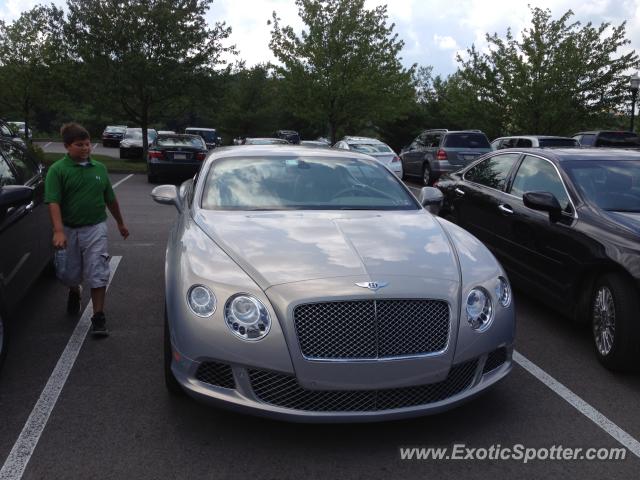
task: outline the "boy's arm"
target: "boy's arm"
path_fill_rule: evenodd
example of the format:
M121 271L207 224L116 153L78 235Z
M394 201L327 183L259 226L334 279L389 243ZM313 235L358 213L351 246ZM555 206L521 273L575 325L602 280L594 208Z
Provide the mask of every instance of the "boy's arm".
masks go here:
M53 244L54 248L58 249L62 249L66 248L66 237L64 231L62 218L60 205L57 203L49 203L48 206L50 216L53 228Z
M125 239L129 236L129 232L127 228L124 223L120 210L118 201L114 198L112 202L106 204L108 208L117 223L118 229L123 238Z

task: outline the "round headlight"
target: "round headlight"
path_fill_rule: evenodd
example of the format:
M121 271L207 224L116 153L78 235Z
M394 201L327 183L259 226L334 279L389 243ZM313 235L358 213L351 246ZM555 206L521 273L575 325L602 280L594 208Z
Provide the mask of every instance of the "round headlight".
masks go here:
M224 315L226 324L233 334L247 341L259 340L266 336L270 330L271 320L266 307L257 299L249 295L243 294L239 294L232 297L226 302Z
M470 291L467 297L465 309L467 314L467 320L472 328L477 331L483 331L487 329L492 320L492 306L489 294L482 288L476 287Z
M510 286L507 280L502 277L498 277L497 282L496 288L495 292L499 303L505 308L509 306L511 302L512 295Z
M193 285L189 290L187 296L188 304L193 313L201 317L209 317L216 311L216 300L215 296L211 290L205 286L201 285Z

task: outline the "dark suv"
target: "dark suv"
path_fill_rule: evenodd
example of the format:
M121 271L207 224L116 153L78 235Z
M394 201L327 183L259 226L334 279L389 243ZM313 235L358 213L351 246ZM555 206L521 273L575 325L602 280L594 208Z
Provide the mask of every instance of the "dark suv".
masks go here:
M51 225L47 207L44 201L44 167L36 162L26 150L10 139L0 138L0 304L0 365L6 353L7 339L7 317L50 261L53 255L51 240Z
M491 151L491 146L485 134L478 130L450 131L446 129L424 130L400 155L404 176L420 177L425 185L432 185L442 174L460 169L474 160L481 155Z
M573 135L573 138L577 140L582 147L588 147L626 148L640 149L640 136L634 132L628 131L589 131L585 132L580 132Z
M299 144L301 140L298 132L291 130L279 130L275 132L275 137L287 140L290 143L295 144Z

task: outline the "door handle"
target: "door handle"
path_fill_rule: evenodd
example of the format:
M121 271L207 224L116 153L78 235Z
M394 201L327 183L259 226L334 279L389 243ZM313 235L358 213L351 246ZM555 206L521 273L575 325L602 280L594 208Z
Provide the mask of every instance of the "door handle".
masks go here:
M29 212L32 211L35 206L35 202L33 201L30 202L30 203L25 206L25 210Z
M457 194L462 196L465 195L465 192L459 188L455 188L455 193L457 193Z
M502 204L497 207L504 213L507 214L512 214L514 213L513 209L510 206Z

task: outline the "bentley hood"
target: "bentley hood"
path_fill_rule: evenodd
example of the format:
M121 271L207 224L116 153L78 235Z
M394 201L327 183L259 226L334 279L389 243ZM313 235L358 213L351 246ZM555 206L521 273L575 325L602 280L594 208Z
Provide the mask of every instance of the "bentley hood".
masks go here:
M194 219L201 229L264 289L275 285L331 277L366 276L373 281L383 281L385 276L403 276L439 279L445 281L460 282L460 277L454 251L441 225L426 211L376 212L353 211L345 212L267 212L243 213L199 210Z

